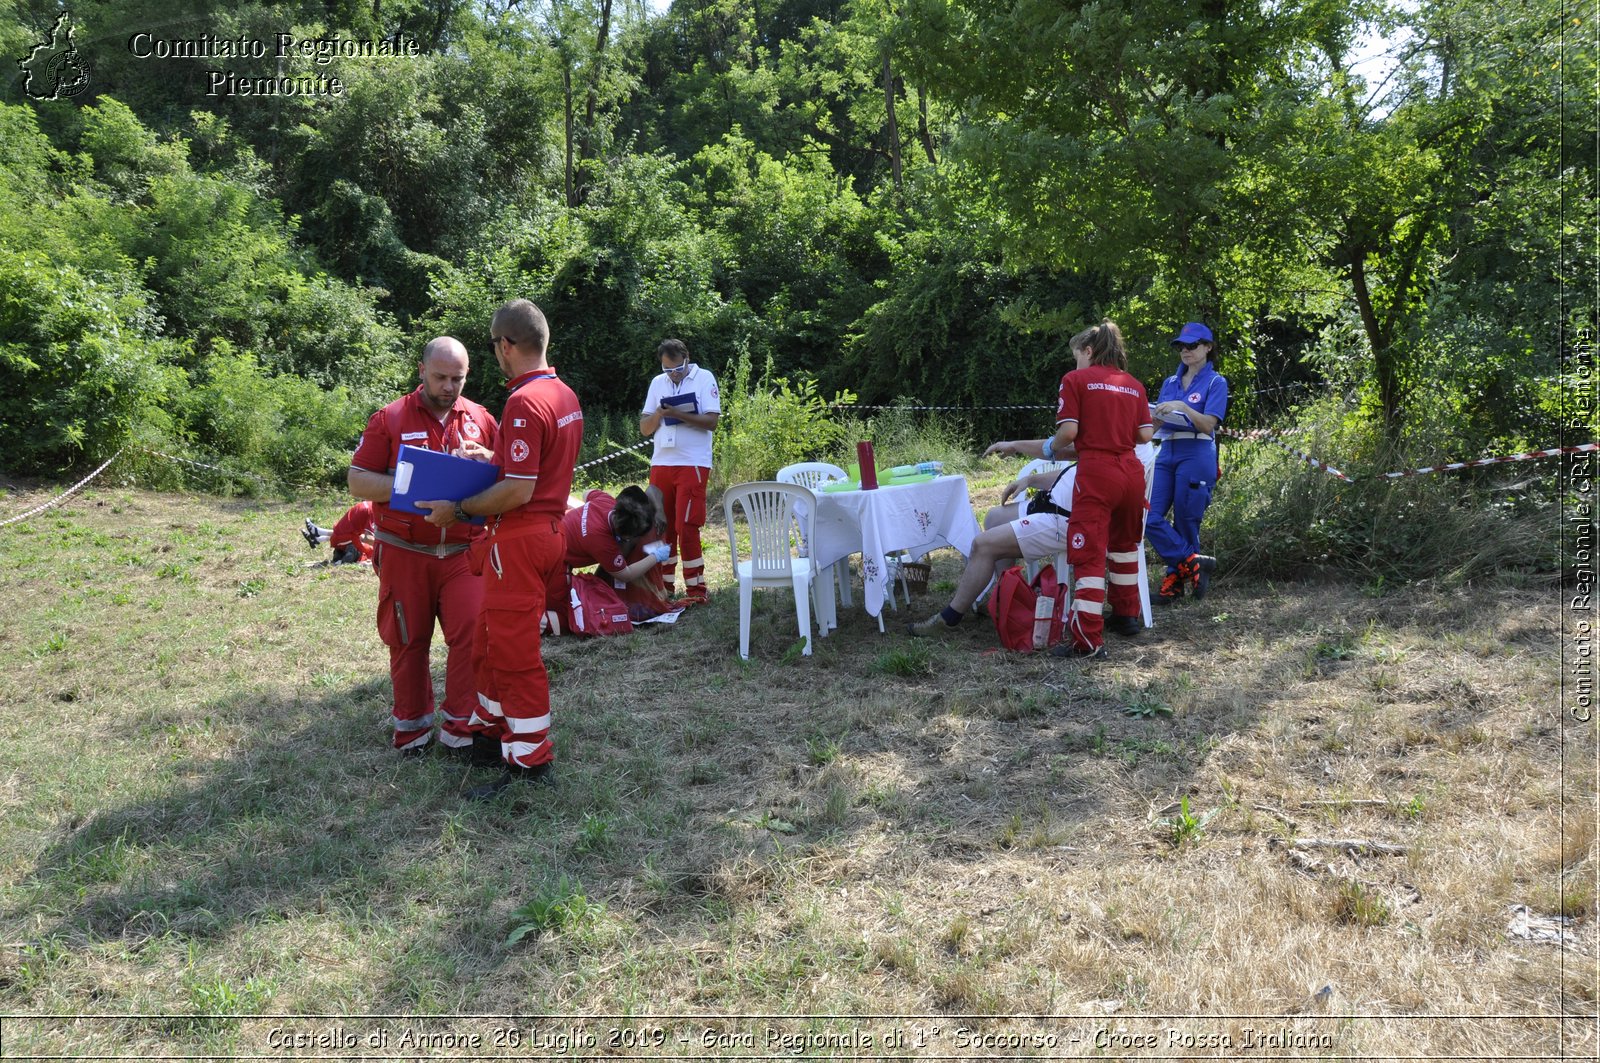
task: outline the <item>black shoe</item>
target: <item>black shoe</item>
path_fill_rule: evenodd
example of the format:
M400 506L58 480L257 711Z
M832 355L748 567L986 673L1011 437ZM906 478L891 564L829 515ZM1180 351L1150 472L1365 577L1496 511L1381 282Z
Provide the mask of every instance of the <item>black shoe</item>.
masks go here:
M424 758L428 753L431 743L426 743L422 745L409 747L401 750L400 753L401 758L405 760L414 760Z
M441 740L439 744L441 755L467 766L474 766L472 762L473 747L469 744L464 746L453 746L446 744Z
M498 796L516 782L546 786L554 785L552 762L547 762L532 768L515 767L507 766L497 778L490 782L474 788L466 794L467 800L476 802L490 800Z
M1113 633L1127 637L1137 636L1143 629L1142 618L1137 616L1126 616L1114 614L1105 621L1105 628Z
M464 758L471 767L496 767L504 763L500 741L481 734L473 734L471 747L464 747Z
M306 540L311 548L315 549L320 545L319 540L319 530L312 520L309 516L305 521L302 531L302 535Z
M1193 579L1193 597L1197 600L1204 598L1208 590L1211 576L1216 566L1216 559L1208 555L1196 555L1195 573Z
M1050 649L1051 656L1087 661L1107 659L1107 655L1104 645L1097 646L1091 649L1081 649L1074 643L1069 641L1060 643Z

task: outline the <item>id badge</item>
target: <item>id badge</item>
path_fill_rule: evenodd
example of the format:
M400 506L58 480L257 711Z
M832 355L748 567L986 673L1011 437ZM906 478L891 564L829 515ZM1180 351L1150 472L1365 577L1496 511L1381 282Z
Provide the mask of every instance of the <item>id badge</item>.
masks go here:
M656 444L661 447L670 448L675 446L675 441L677 426L663 426L659 428L655 436Z

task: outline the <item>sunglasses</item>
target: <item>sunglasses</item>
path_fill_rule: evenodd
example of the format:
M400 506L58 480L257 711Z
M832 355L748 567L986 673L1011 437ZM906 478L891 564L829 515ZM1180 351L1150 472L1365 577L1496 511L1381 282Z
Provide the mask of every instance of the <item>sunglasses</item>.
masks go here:
M693 362L686 361L682 364L675 367L665 368L664 371L669 374L676 375L684 374L693 368Z
M497 353L501 342L503 340L515 346L519 342L507 336L491 335L490 348L491 354Z
M1178 348L1182 351L1187 352L1198 348L1205 341L1196 341L1192 342L1181 342L1177 344Z

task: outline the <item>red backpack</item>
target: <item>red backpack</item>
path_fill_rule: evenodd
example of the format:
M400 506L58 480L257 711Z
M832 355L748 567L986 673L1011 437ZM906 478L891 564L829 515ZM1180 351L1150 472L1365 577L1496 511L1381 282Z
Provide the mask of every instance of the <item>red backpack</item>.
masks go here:
M570 577L569 599L566 608L557 613L553 611L549 618L563 627L568 633L589 636L621 635L632 632L633 626L627 605L608 580L590 573L573 573Z
M1014 566L1003 573L990 601L990 608L1001 643L1007 649L1025 652L1045 649L1062 641L1066 611L1070 604L1068 586L1057 581L1053 565L1044 565L1030 585L1021 566Z

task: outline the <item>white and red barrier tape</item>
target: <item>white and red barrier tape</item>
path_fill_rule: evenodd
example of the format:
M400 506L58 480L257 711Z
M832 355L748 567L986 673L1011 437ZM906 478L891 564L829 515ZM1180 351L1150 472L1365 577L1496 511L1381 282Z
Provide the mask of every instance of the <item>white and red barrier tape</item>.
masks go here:
M590 461L575 466L574 472L607 462L632 451L637 450L652 443L653 439L645 439L637 443Z
M0 528L16 523L61 504L93 480L122 454L124 447L119 450L84 478L54 498L16 516L0 521Z
M1569 454L1600 450L1600 443L1586 443L1568 447L1549 448L1518 454L1447 463L1379 474L1375 474L1374 478L1394 479L1499 464L1524 461ZM1276 436L1284 434L1264 429L1240 431L1219 427L1218 433L1242 440L1268 443L1286 451L1314 467L1347 482L1354 482L1352 478L1333 466L1279 442Z
M1220 434L1248 441L1269 443L1293 455L1320 470L1328 473L1346 482L1353 482L1349 476L1333 466L1292 448L1274 438L1276 434L1267 430L1255 430L1249 433L1241 432L1219 426L1217 430Z
M1431 466L1381 474L1390 479L1489 465L1524 461L1567 454L1600 450L1600 443L1587 443L1576 446L1553 448L1514 455L1479 459L1463 462L1454 462L1436 466Z

